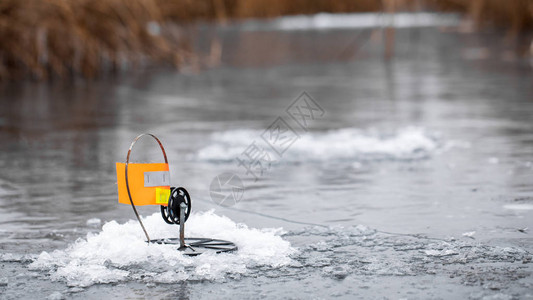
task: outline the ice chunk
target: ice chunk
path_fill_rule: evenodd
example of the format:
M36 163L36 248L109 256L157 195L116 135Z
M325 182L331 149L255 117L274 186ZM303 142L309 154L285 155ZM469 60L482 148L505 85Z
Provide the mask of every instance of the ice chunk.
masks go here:
M86 225L90 227L97 227L101 225L101 220L97 218L92 218L88 220L87 219Z
M243 224L238 224L226 217L217 215L211 211L202 213L192 213L187 223L186 236L218 238L232 241L240 248L236 253L220 254L208 253L192 258L181 254L174 245L147 244L143 233L137 221L132 221L122 224L112 221L104 224L100 233L89 233L85 239L81 239L70 245L67 249L41 253L28 268L50 272L51 279L65 282L72 287L85 287L99 283L113 283L128 280L136 280L148 283L169 283L187 280L211 280L222 279L228 274L245 274L255 267L276 268L292 264L291 255L297 251L289 243L280 237L281 229L261 229L249 228ZM178 236L178 227L165 224L158 212L142 220L153 239Z
M476 232L477 231L471 231L469 232L465 232L461 235L463 236L471 238L473 238L473 237Z

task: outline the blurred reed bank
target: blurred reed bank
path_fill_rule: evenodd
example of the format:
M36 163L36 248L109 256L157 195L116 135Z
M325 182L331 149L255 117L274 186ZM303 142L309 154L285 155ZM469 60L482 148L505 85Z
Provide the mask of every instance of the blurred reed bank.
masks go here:
M148 65L205 67L215 64L219 53L223 50L218 40L213 38L209 52L204 54L194 46L195 32L192 27L200 22L214 22L225 24L244 19L274 18L280 16L325 13L355 13L380 12L390 14L400 12L451 12L460 14L477 28L498 27L512 39L533 27L533 0L385 0L379 1L367 0L357 1L339 0L293 1L271 0L91 0L0 0L0 80L27 78L42 79L56 77L81 76L91 78L106 73L121 71ZM386 43L388 55L392 55L393 31L388 30ZM521 49L521 55L531 55L528 51Z

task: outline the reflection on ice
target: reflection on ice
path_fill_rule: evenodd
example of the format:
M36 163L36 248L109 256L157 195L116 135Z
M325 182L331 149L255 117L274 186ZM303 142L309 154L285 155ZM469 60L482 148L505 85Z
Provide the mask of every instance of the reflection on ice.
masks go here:
M249 21L244 24L243 28L250 31L261 30L296 30L339 29L355 29L372 28L384 26L392 26L396 28L411 28L422 27L445 26L453 26L459 24L460 20L460 16L456 14L418 13L395 13L393 19L389 18L386 14L378 13L344 14L328 14L324 13L310 16L287 16L279 18L269 23L257 21Z

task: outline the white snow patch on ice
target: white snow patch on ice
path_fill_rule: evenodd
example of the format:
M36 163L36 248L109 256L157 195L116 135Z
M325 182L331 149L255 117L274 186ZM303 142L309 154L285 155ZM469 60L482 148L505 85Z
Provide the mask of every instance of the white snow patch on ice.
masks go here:
M473 238L474 234L475 236L476 231L469 231L471 232L466 232L462 233L462 236Z
M533 210L533 204L507 204L503 206L504 209L513 210Z
M30 269L48 271L53 280L66 281L69 286L87 287L94 284L119 282L127 280L136 280L145 282L168 283L186 280L215 280L222 279L229 274L244 274L254 267L262 267L277 268L292 263L290 256L296 251L289 243L280 237L282 229L259 229L249 228L243 224L236 223L226 217L216 215L211 211L201 213L191 214L186 226L186 237L205 237L223 239L234 242L239 248L237 252L224 254L206 253L196 257L183 256L177 249L176 245L147 244L143 233L137 221L132 221L122 224L112 221L104 224L100 233L87 235L86 239L80 239L71 245L67 249L41 253L29 267ZM152 239L178 237L178 226L167 225L157 213L142 219Z
M441 143L434 135L419 127L404 127L395 132L386 134L375 130L362 130L354 128L347 128L323 132L314 132L301 135L283 154L282 161L328 161L335 159L375 160L384 159L418 159L425 158L439 151L449 148ZM201 149L197 154L197 158L201 160L218 161L230 161L241 155L252 143L270 152L271 160L279 156L272 151L269 146L261 137L263 131L257 130L232 130L213 134L211 144Z
M86 225L92 227L97 227L101 225L101 220L97 218L92 218L88 220L87 219Z

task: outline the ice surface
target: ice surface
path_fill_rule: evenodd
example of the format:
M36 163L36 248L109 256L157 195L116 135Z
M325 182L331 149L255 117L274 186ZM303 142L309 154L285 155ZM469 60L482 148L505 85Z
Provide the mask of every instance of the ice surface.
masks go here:
M303 266L299 271L301 276L313 269L321 268L323 276L337 280L344 280L349 277L358 276L365 278L369 276L418 276L440 274L450 278L457 278L466 285L477 285L489 289L495 289L499 286L504 287L515 281L528 275L526 267L532 260L531 253L521 248L515 247L498 247L475 242L471 239L455 240L441 240L422 236L388 233L382 232L359 225L350 227L331 227L327 228L311 227L296 231L288 232L285 236L306 236L308 240L316 241L304 247L293 258ZM507 267L501 267L503 262L517 264Z
M51 294L45 299L50 300L60 300L65 299L65 296L59 292L55 292Z
M304 227L287 232L277 229L254 229L210 212L192 214L187 224L187 236L220 238L234 241L239 247L239 252L223 254L207 253L197 257L186 257L176 250L177 245L147 245L138 223L132 220L122 225L114 221L106 223L98 234L89 234L86 239L80 239L65 249L52 252L44 252L29 259L24 256L6 255L0 257L0 261L26 261L28 268L56 281L63 282L76 289L83 288L97 284L124 282L138 282L153 286L159 283L176 283L184 281L213 281L227 283L243 278L278 278L285 276L303 279L319 272L320 276L337 281L352 280L356 278L373 278L377 276L422 276L439 274L448 278L455 278L465 285L482 287L488 290L498 290L528 276L528 269L533 260L531 253L525 249L514 246L493 246L477 242L465 236L458 239L439 239L418 235L384 232L362 225L325 227L319 226ZM165 224L157 213L143 219L151 238L176 237L179 227ZM288 240L298 245L298 250L292 247ZM524 282L514 284L522 287L529 283Z
M32 259L32 255L26 255L15 253L4 253L0 254L0 261L3 262L24 262L31 261Z
M7 286L9 283L9 279L6 277L2 277L4 278L0 278L0 286Z
M415 127L406 127L391 133L385 133L374 130L362 130L354 128L346 128L319 133L315 132L304 134L283 154L283 161L325 161L349 159L361 160L406 159L410 160L425 158L446 148L435 136L423 128ZM269 146L261 139L262 130L233 130L216 133L212 137L212 143L199 151L197 155L200 160L219 161L231 161L240 155L254 140L257 145L269 151ZM271 157L278 157L272 153Z
M80 239L66 249L50 252L43 252L28 266L32 270L48 271L53 280L64 281L70 286L85 287L99 283L110 283L133 280L145 282L169 283L187 280L222 280L228 276L237 276L247 273L250 268L278 268L291 263L291 255L296 251L289 243L280 237L282 229L259 229L249 228L245 225L236 223L226 217L217 215L210 211L191 215L187 223L186 236L193 237L205 237L229 240L235 243L240 249L234 253L222 254L206 253L194 258L183 256L177 249L176 245L148 245L138 222L132 221L122 224L112 221L104 224L100 233L87 235L86 239ZM152 239L178 236L178 227L165 224L158 213L157 213L142 219Z
M293 257L304 267L300 272L315 268L322 268L324 276L339 280L352 275L376 276L414 276L439 273L448 276L458 277L473 284L485 284L484 278L495 271L491 268L501 269L501 263L505 262L510 263L518 262L517 267L502 271L502 276L496 276L491 282L504 285L509 280L522 277L524 271L520 268L532 262L532 254L520 247L498 247L475 242L471 239L454 240L442 240L422 236L388 233L382 232L360 225L349 227L309 227L301 230L288 232L285 237L306 235L308 240L316 241L304 247ZM468 269L473 266L479 266L479 269L471 272L457 271L468 265Z

